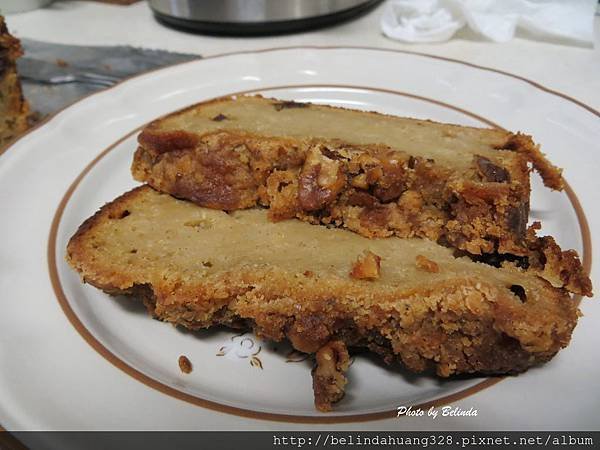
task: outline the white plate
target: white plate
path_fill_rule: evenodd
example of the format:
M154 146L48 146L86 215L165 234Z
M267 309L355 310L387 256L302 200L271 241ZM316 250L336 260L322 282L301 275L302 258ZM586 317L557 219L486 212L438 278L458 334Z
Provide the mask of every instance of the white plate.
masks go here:
M314 412L309 361L286 362L289 347L262 342L251 335L238 336L226 330L188 333L149 319L141 306L127 298L112 298L82 283L64 261L65 244L81 222L103 204L135 185L128 172L138 128L158 116L206 99L239 92L255 92L281 98L344 106L469 125L496 125L533 134L553 162L565 168L566 177L576 195L550 192L534 179L532 218L544 220L544 231L555 235L563 247L578 249L588 265L592 257L585 215L593 231L599 227L600 162L595 155L600 141L600 118L595 110L526 80L456 61L379 49L349 48L290 48L219 56L168 68L135 78L76 103L15 143L0 159L1 248L0 253L0 290L2 297L0 363L0 424L9 429L252 429L337 427L347 429L540 429L598 429L596 381L600 372L594 351L599 344L593 321L600 319L597 305L586 299L581 307L585 314L573 335L573 343L550 363L517 377L504 380L478 378L442 380L386 368L367 356L355 357L347 396L330 415ZM424 404L476 407L478 417L393 418L395 407ZM194 363L194 371L186 376L179 371L176 358L183 353ZM568 405L568 415L558 405Z

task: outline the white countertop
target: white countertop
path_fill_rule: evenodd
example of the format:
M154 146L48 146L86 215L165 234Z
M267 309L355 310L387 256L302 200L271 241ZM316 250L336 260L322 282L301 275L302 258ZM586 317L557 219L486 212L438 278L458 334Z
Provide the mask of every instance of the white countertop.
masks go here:
M87 45L129 45L200 54L205 56L228 52L285 46L308 45L372 46L421 52L457 59L513 73L535 81L549 88L570 96L596 109L600 109L600 16L595 16L595 45L593 49L517 38L508 43L498 44L481 40L463 29L450 42L435 44L404 44L389 39L382 35L379 25L383 4L356 20L332 27L303 33L283 36L243 38L217 37L197 35L169 29L155 21L146 2L139 2L130 6L115 6L86 1L57 1L49 7L25 13L8 15L7 21L12 32L17 36L59 43Z

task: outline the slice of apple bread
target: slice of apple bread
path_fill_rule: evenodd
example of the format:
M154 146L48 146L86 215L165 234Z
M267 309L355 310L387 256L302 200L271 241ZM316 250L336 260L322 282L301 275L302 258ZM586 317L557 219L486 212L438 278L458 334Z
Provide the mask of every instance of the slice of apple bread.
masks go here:
M287 338L298 352L319 353L321 360L331 353L328 343L335 342L336 364L316 370L314 384L321 410L342 396L347 366L343 346L364 347L382 356L386 362L399 361L417 373L432 367L442 377L464 373L500 374L517 373L551 358L569 342L578 317L578 307L565 290L554 287L536 275L512 266L498 268L453 255L453 250L426 239L378 238L370 239L344 229L313 226L300 220L268 221L267 210L254 208L231 213L203 208L142 185L106 205L82 224L68 244L67 262L79 273L84 281L111 294L129 294L142 298L153 317L192 329L221 325L250 329L263 338L278 341ZM333 377L336 385L330 389L324 380ZM366 278L355 274L368 273Z

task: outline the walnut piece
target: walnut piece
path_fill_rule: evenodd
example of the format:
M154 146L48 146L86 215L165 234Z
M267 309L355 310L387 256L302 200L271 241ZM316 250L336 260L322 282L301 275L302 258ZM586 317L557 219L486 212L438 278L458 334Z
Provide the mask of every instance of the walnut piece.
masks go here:
M345 345L342 341L330 341L316 352L316 365L312 372L314 399L316 408L323 412L331 411L333 403L337 402L343 398L345 385L347 384L347 379L344 374L348 370L350 363L349 355Z
M439 271L439 267L437 263L421 255L417 255L416 258L416 264L417 268L431 273L438 273Z
M193 369L191 361L185 356L181 355L178 360L178 362L181 372L187 374L191 373Z
M380 278L380 272L381 268L380 266L381 258L377 255L367 250L363 255L359 256L355 263L353 265L350 275L353 278L358 279L375 280Z
M367 176L365 173L361 173L353 178L351 182L352 186L357 188L366 190L370 187L367 181Z
M286 328L286 336L294 348L299 351L306 353L314 353L331 339L331 334L330 329L332 325L331 320L327 315L315 313L316 314L308 314L298 318Z
M346 184L346 179L341 162L325 155L321 146L314 146L308 152L299 177L299 183L298 200L303 210L310 211L315 211L323 208L336 199L339 194Z

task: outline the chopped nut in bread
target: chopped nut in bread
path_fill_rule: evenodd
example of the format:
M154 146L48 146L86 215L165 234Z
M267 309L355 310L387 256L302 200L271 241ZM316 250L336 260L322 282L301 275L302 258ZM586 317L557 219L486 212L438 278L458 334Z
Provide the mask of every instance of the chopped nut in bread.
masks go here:
M438 264L422 255L417 255L415 261L418 268L427 272L433 273L437 273L439 272L439 268Z
M350 358L346 346L343 341L331 341L322 347L316 352L315 361L315 366L312 373L315 404L316 408L323 412L331 411L333 403L340 401L344 395L344 389L347 382L345 374L349 367Z
M350 274L351 277L357 279L375 280L380 277L381 263L381 258L377 255L367 250L363 255L359 256L355 263L353 265Z

